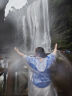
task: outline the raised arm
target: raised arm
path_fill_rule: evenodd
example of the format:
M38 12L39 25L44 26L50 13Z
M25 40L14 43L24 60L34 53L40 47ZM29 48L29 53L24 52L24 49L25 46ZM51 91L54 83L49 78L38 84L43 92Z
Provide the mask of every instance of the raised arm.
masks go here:
M26 58L28 56L24 54L25 53L20 52L18 48L15 47L14 49L17 53L18 54L23 57Z
M57 52L57 44L56 42L55 47L53 53L55 56Z

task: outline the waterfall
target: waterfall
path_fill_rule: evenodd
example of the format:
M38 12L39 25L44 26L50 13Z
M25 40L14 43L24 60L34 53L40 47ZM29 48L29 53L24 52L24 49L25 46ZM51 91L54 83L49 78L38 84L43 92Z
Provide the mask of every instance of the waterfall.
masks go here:
M23 23L23 31L24 45L24 51L26 52L30 51L28 52L33 52L36 47L42 47L47 51L45 52L49 52L51 48L51 39L50 35L49 22L49 15L48 8L49 10L48 5L48 0L35 0L33 3L28 6L26 15L22 17L24 18L22 19Z

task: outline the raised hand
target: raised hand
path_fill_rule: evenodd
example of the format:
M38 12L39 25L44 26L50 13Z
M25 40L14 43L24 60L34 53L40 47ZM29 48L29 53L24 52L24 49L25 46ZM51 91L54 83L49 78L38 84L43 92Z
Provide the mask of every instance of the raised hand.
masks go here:
M58 46L56 42L55 47L53 53L54 54L56 55L57 50L57 46Z
M15 47L14 46L14 50L17 52L19 52L19 49Z
M20 52L18 48L14 47L14 49L17 53L19 55L24 57L28 57L27 56L23 54L25 53Z
M57 50L57 46L58 46L56 42L54 50L58 51Z

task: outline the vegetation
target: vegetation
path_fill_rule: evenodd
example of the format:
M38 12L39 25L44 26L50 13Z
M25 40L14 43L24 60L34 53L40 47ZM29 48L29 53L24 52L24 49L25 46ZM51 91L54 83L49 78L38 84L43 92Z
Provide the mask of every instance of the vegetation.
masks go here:
M50 6L50 9L52 13L50 13L51 16L50 17L51 23L50 21L51 25L50 28L51 26L50 30L51 28L52 41L52 45L56 42L58 42L59 48L60 49L64 50L67 49L72 51L72 6L71 8L72 4L72 1L70 0L58 0L60 1L56 0L52 0L51 2L50 0L50 4L52 4L52 6ZM52 15L53 19L51 17Z

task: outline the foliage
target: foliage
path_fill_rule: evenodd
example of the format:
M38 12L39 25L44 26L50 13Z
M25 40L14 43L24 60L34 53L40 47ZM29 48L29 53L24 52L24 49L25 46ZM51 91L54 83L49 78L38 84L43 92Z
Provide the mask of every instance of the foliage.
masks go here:
M54 18L52 18L54 19L50 18L51 22L49 22L53 24L49 27L51 27L52 37L52 43L53 45L56 41L58 44L60 49L67 49L72 50L72 1L70 0L52 0L52 1L51 5L52 3L51 12L52 10L51 16L52 14Z

